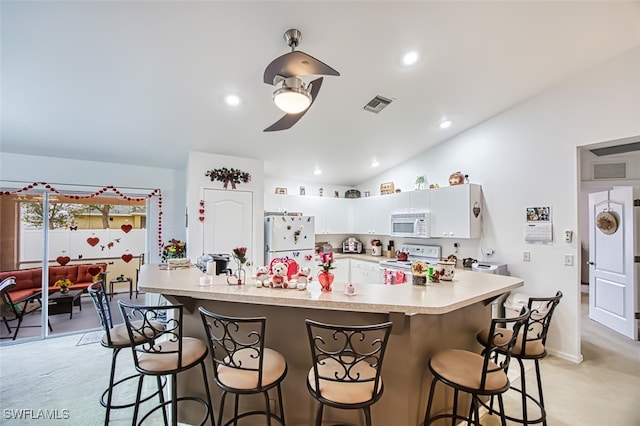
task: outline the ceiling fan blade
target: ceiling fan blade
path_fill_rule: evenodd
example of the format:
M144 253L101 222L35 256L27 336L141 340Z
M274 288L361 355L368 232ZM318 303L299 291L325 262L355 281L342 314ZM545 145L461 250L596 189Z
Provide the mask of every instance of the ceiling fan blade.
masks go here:
M284 130L291 128L294 124L298 122L311 107L315 101L319 92L323 79L322 77L319 78L311 82L311 88L310 92L312 99L311 103L308 108L303 111L299 113L293 114L287 114L279 120L267 128L262 131L264 132L268 132Z
M341 74L331 67L315 58L301 51L292 51L281 56L273 60L266 68L264 74L264 83L273 85L275 77L279 75L286 78L294 76L311 75L327 75L338 76Z

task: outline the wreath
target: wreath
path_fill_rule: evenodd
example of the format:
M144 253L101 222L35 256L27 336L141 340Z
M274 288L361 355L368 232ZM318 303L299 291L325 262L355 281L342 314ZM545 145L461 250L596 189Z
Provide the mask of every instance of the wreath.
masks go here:
M205 176L209 176L212 182L217 181L224 183L223 188L227 189L230 182L232 189L236 189L236 184L243 183L248 183L251 179L251 175L238 169L232 168L229 169L225 167L226 168L222 168L210 170L205 173Z

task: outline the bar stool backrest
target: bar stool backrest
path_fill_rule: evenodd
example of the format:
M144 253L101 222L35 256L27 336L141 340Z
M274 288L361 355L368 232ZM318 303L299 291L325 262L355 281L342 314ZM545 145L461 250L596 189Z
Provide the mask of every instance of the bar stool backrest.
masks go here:
M163 356L172 355L175 360L174 369L165 373L170 374L182 370L183 363L183 305L178 304L174 305L148 306L131 304L121 301L117 301L123 317L132 346L135 367L140 371L146 371L140 364L141 357L147 361L151 355Z
M380 387L381 381L380 376L386 349L392 324L391 322L367 326L350 326L326 324L307 319L305 320L311 352L315 379L315 389L321 390L320 380L345 383L360 382L373 382L371 400L381 395ZM371 371L371 367L375 370L375 374L361 374L362 371ZM323 365L331 368L322 369Z
M498 318L492 319L488 335L488 341L483 352L484 357L482 374L481 378L480 389L485 389L486 382L489 374L502 371L506 374L508 370L512 352L517 340L520 330L526 325L531 313L527 306L523 306L520 312L519 316L510 318ZM506 333L504 326L511 328L510 332ZM504 355L498 360L497 354Z
M525 347L528 342L536 341L540 341L543 346L545 344L552 316L554 311L563 295L561 291L557 291L556 295L551 297L531 297L528 301L528 306L531 312L529 320L523 332L522 347L521 353L525 354Z
M218 379L218 367L223 366L240 370L252 371L257 373L257 388L262 387L262 381L264 354L264 339L266 324L266 317L252 317L244 318L224 316L216 313L210 312L200 308L204 328L206 332L212 357L215 363L214 376ZM252 359L252 362L248 363L242 361Z
M101 325L107 339L107 347L112 347L113 343L111 335L111 329L113 328L113 324L110 306L105 289L105 285L102 279L91 284L88 288L88 292L92 299Z

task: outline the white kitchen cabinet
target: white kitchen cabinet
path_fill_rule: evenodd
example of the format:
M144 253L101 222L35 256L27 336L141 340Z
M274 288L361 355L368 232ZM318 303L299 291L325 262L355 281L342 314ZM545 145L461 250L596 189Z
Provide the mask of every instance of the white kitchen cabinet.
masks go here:
M339 283L348 283L350 278L350 263L351 259L347 258L341 258L339 259L335 259L334 262L335 269L331 270L334 275L334 282Z
M351 233L352 199L323 197L324 201L324 227L322 227L316 219L316 233L333 234L346 234Z
M376 196L361 198L350 200L353 211L353 218L351 226L351 233L359 234L378 235L388 235L390 232L390 217L393 207L393 195Z
M372 262L356 259L351 259L350 268L350 282L354 284L380 284L380 271L378 262Z
M412 191L402 192L391 195L392 203L392 213L418 212L430 211L430 190L426 189L427 190Z
M480 238L482 234L482 199L481 186L476 184L462 184L453 186L431 189L431 214L430 221L432 238Z

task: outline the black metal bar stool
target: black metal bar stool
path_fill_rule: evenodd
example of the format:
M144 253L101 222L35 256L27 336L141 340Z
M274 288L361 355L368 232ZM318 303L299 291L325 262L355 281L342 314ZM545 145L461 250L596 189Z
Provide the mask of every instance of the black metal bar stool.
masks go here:
M521 329L511 355L518 362L520 369L520 388L511 385L511 389L521 394L522 417L516 417L505 414L506 419L525 425L539 423L547 424L544 403L539 361L546 356L545 344L552 316L563 295L559 290L554 297L529 297L527 305L531 312L527 325ZM532 394L528 392L526 386L524 360L534 360L537 388L538 392L537 398ZM541 415L533 420L529 419L529 410L527 406L527 399L533 402ZM477 335L477 339L483 346L487 346L488 336L486 328ZM507 329L501 331L509 336L514 331ZM492 400L488 406L490 413L494 412ZM503 355L500 350L494 356Z
M118 409L134 407L135 401L123 404L113 404L113 394L116 387L117 386L132 379L140 379L140 374L136 373L128 376L114 383L116 369L117 357L122 349L131 347L131 342L125 324L121 324L114 327L113 324L110 307L104 286L104 282L101 280L92 284L87 288L96 309L99 320L104 332L101 342L102 346L113 350L112 357L109 384L100 399L101 405L106 408L105 419L105 426L109 423L111 409ZM156 392L142 399L143 402L148 400L157 395L159 391ZM137 338L137 343L141 343L147 340L146 336L145 338ZM157 323L158 328L163 324Z
M326 324L306 319L306 324L311 351L313 365L308 374L307 387L312 397L319 402L315 422L317 426L322 424L324 405L340 409L362 409L367 426L371 425L370 407L381 398L384 388L381 373L383 361L392 324L391 322L365 326L350 326Z
M141 306L118 301L119 307L125 322L131 344L135 368L142 375L138 387L133 417L134 425L137 419L141 397L144 376L156 377L159 394L160 403L145 414L138 424L142 423L158 410L162 410L165 424L169 424L167 417L167 406L171 407L170 425L178 425L178 403L184 401L196 401L204 407L204 412L200 425L204 425L209 418L213 420L213 414L205 364L208 351L206 343L199 339L183 336L183 305ZM192 368L200 365L207 399L191 396L178 396L177 378L179 373ZM171 399L165 402L161 379L162 376L171 376ZM138 339L143 339L144 343L138 344Z
M429 361L429 369L433 376L424 422L424 426L443 418L450 418L452 426L456 424L456 420L464 420L475 425L480 426L479 406L481 405L480 396L497 396L501 413L504 413L502 394L508 390L510 386L507 371L512 350L516 342L516 336L521 327L525 325L530 313L528 307L523 307L519 316L505 320L501 319L493 319L487 333L488 338L486 347L482 355L467 350L453 349L446 350L436 353ZM431 410L438 381L454 389L452 413L441 413L431 417ZM471 402L467 416L458 412L458 400L459 392L463 392L471 395ZM512 324L514 334L506 334L498 326L505 323ZM496 351L501 351L504 355L502 362L496 362L492 360ZM501 414L501 425L506 426L506 418Z
M237 425L238 420L245 417L258 415L265 416L265 424L270 425L272 418L285 426L281 386L287 372L287 364L285 358L277 351L264 347L266 317L241 318L231 317L215 314L201 307L199 309L208 340L213 362L215 383L223 390L220 401L218 426L224 426L231 424ZM265 409L238 413L239 395L260 394L264 395ZM223 425L223 416L225 400L228 393L235 394L234 416ZM280 414L271 413L268 391L276 388Z

